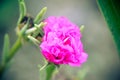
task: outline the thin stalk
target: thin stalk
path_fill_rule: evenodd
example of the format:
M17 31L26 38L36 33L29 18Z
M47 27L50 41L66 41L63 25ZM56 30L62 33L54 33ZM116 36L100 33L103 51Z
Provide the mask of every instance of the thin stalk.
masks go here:
M21 39L22 38L18 38L15 43L10 50L10 53L7 59L7 62L11 60L12 58L20 48L22 46Z
M11 47L8 57L7 55L6 63L0 66L0 76L1 78L6 69L9 63L13 57L20 48L22 46L21 39L22 38L18 38L14 44L13 43L12 49Z

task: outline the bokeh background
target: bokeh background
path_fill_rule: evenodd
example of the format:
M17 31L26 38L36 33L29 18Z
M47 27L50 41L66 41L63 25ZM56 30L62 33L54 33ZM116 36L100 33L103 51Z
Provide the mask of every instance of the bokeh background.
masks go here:
M88 53L89 57L87 62L80 67L73 67L66 65L61 65L59 73L52 79L55 80L105 80L120 80L120 60L118 56L115 44L111 34L104 19L99 10L97 5L96 0L25 0L27 8L27 12L33 16L34 18L40 10L44 7L48 7L47 13L46 14L44 18L45 18L52 15L57 16L65 16L67 17L73 22L80 26L80 25L84 24L85 26L83 33L82 32L83 36L82 41L84 45L85 51ZM38 65L43 65L44 63L42 55L40 53L39 49L34 46L34 45L26 43L18 52L12 60L12 64L8 72L5 76L4 80L43 80L42 78L45 76L40 77L39 69ZM2 48L3 44L4 34L7 33L9 34L10 38L11 45L14 43L17 37L15 33L15 29L16 25L19 15L19 11L18 0L0 0L0 61L1 59Z

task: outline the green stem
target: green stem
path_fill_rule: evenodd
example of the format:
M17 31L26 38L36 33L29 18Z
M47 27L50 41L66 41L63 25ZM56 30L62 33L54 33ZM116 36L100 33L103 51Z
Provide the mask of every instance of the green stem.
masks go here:
M11 60L12 58L22 45L21 40L21 38L18 38L15 43L10 50L10 54L8 55L7 62Z
M120 7L119 0L118 1L116 0L97 0L98 5L106 21L108 25L108 27L110 30L112 34L116 44L118 51L119 57L120 55Z
M20 48L22 46L21 39L22 38L18 38L10 50L8 57L7 55L6 63L1 65L0 68L0 78L2 76L6 69L9 63L13 57Z

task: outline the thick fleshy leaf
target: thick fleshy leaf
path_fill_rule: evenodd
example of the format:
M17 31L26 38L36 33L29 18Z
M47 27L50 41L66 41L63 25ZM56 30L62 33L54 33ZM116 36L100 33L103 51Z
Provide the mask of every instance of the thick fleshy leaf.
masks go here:
M19 9L20 13L19 19L17 24L20 24L20 22L24 16L25 16L27 11L26 10L26 6L24 0L19 0L19 5L20 11Z
M46 12L47 11L47 7L44 7L38 14L35 18L34 21L34 23L39 23L40 21L41 19L42 21L42 18Z
M9 52L10 48L10 43L8 34L7 33L4 37L4 43L3 50L2 59L2 63L5 64L6 62L6 60L10 51Z
M55 72L56 68L56 65L52 64L48 64L48 66L46 68L46 80L51 80L52 77L54 72Z

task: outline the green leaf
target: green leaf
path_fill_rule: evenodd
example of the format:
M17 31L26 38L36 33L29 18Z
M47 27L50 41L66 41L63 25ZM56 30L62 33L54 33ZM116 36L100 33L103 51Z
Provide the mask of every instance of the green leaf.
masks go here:
M3 49L2 60L2 64L5 64L6 62L6 60L10 51L10 46L9 37L7 33L4 37L4 44Z
M108 27L110 30L112 34L117 47L119 55L120 57L120 7L119 0L97 0L98 5L106 21L108 25Z
M83 25L80 26L80 31L83 32L85 26Z
M34 20L34 23L39 23L42 19L42 18L46 12L47 11L47 7L44 7L38 14Z
M51 64L48 64L47 68L46 66L46 80L51 80L52 77L54 72L55 72L56 68L56 65L49 63Z
M19 9L20 14L17 25L19 25L21 20L22 20L22 19L26 14L27 10L26 12L26 6L24 0L19 0L19 5L20 11Z
M38 36L39 32L43 37L43 31L41 27L42 27L46 24L42 22L38 25L35 24L36 29L37 27L36 32L35 30L32 36L34 37Z
M26 24L24 25L19 34L20 38L21 37L25 36L25 33L27 29L29 26L29 17L28 20Z
M40 41L33 37L29 35L26 37L37 46L39 47Z

